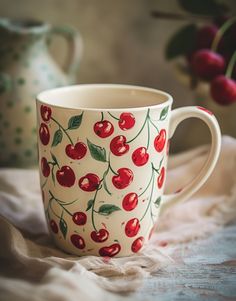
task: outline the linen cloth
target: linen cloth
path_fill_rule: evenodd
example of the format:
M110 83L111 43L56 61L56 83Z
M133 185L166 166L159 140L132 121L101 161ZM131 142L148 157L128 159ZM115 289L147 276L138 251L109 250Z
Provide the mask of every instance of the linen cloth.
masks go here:
M143 278L160 269L164 269L178 259L174 257L181 243L185 243L208 236L228 224L236 221L236 140L230 137L223 137L222 149L218 163L213 173L205 184L191 199L184 203L174 205L160 217L157 228L150 242L142 252L131 257L106 259L93 256L85 257L78 257L66 254L55 247L48 234L40 193L38 171L34 170L10 169L0 169L0 300L34 301L38 300L61 301L120 300L120 296L115 293L127 293L140 287ZM167 175L166 192L168 193L176 191L181 188L197 174L203 164L208 152L208 146L203 146L195 149L169 158L169 170Z

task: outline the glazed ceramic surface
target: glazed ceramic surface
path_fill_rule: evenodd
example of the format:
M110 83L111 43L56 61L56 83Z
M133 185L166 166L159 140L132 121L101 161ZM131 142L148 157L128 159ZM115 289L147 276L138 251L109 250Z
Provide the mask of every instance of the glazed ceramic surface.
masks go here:
M220 150L220 131L216 120L212 113L201 107L186 107L171 111L172 97L166 93L152 89L132 86L118 85L81 85L55 89L41 93L37 100L39 159L41 186L46 216L53 239L59 247L69 253L80 255L125 256L138 252L149 240L153 231L157 225L159 213L175 202L183 201L198 189L207 179L215 166ZM211 150L207 161L204 167L194 180L180 192L169 196L162 195L165 183L169 141L179 122L190 117L196 117L201 119L209 126L212 136Z
M0 166L17 166L28 167L37 163L36 126L35 98L38 93L43 90L75 82L75 77L81 53L81 40L79 34L72 29L66 27L54 28L47 24L34 21L15 21L7 19L0 19ZM49 37L53 34L61 34L67 39L69 47L68 60L64 69L59 66L51 56L48 50L48 45Z

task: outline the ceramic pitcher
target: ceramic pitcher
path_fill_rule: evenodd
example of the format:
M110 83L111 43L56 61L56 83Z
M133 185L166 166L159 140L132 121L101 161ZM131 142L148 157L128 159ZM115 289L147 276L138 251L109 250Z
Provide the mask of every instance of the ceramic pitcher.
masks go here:
M79 33L73 29L65 26L59 27L54 27L48 24L31 20L27 21L19 21L7 19L0 19L0 166L14 166L29 167L36 164L37 158L36 131L36 122L35 95L41 91L46 89L75 83L76 79L76 74L80 60L82 47L82 43ZM67 60L64 66L60 67L50 54L48 46L52 34L58 34L63 36L68 42L68 51Z

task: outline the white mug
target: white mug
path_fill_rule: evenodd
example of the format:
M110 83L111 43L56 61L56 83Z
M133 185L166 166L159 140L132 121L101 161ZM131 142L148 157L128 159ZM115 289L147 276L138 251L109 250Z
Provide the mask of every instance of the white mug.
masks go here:
M219 156L221 141L220 129L214 115L202 107L183 107L171 111L172 97L167 93L154 89L135 86L106 84L96 84L64 87L43 92L37 96L38 134L40 173L41 186L46 216L50 231L57 246L69 253L80 255L115 256L119 257L131 255L139 251L148 241L153 229L158 222L158 217L161 212L174 203L184 201L200 188L211 174ZM179 192L173 195L164 195L163 191L165 183L169 141L179 123L190 117L194 117L202 119L210 129L212 138L209 156L204 166L192 182Z

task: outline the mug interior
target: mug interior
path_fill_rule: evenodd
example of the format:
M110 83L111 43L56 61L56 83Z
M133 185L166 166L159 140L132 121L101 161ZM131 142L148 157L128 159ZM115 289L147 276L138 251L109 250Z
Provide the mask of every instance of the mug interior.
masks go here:
M90 84L86 85L78 85L70 86L44 91L37 96L37 100L45 104L53 106L74 109L101 110L101 109L116 110L124 110L132 108L132 110L137 110L155 106L160 106L167 102L172 102L172 98L169 94L162 91L150 88L127 85L105 84Z

